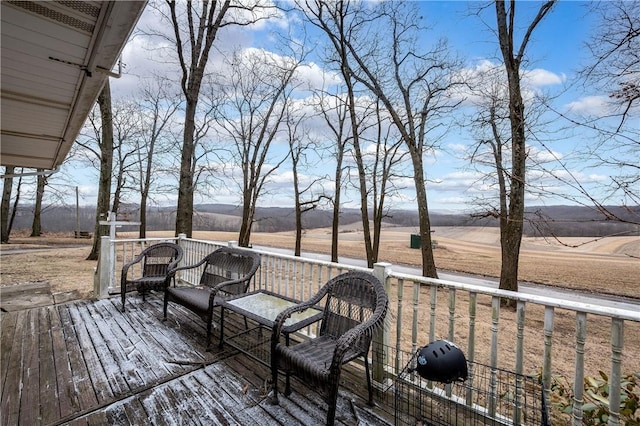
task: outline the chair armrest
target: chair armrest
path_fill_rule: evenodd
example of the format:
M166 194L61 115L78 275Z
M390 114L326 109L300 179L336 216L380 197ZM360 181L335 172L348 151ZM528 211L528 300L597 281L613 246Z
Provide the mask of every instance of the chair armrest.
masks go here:
M126 281L126 277L128 273L128 269L135 264L141 262L144 257L144 253L141 253L135 258L129 262L123 265L121 273L121 282Z
M297 312L301 312L306 310L315 306L317 304L310 301L305 302L285 309L278 314L274 321L274 324L272 332L272 343L277 344L279 341L279 337L286 321L293 314Z
M206 257L197 263L183 266L179 267L175 267L180 262L175 261L170 264L168 268L167 275L165 283L165 290L170 282L170 281L175 275L179 271L197 268L206 262Z
M374 333L379 327L383 325L388 308L388 300L386 297L378 301L378 303L374 312L370 318L364 322L359 324L345 333L337 339L334 353L332 361L331 369L339 368L341 365L346 353L354 344L355 340L363 337L372 338Z
M209 308L212 309L214 304L217 293L225 288L225 287L240 284L250 280L254 275L249 275L241 278L225 281L220 283L215 286L210 288L211 293L209 297Z

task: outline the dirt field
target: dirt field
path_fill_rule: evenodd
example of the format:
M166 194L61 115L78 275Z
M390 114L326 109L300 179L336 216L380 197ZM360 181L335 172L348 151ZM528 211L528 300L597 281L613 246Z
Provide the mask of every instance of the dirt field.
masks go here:
M524 238L522 246L519 278L524 281L640 299L640 237L609 237L595 241L584 238L565 238L561 242L530 238ZM56 235L33 238L19 235L12 237L10 244L3 244L0 248L2 252L29 248L76 247L52 251L41 251L3 256L1 262L1 285L44 280L51 281L52 292L78 290L83 295L88 295L92 289L94 262L84 261L90 250L91 240ZM438 244L434 252L437 267L442 270L468 273L498 278L500 271L500 250L498 229L482 227L436 227L433 237ZM388 228L383 231L379 261L418 266L422 263L420 250L409 248L410 235L417 231L412 228ZM364 250L358 226L347 226L343 227L339 239L341 256L363 258ZM330 253L331 235L328 229L314 229L306 232L303 237L303 251ZM252 242L257 245L293 248L293 232L252 234ZM237 233L196 231L194 238L226 241L237 239ZM167 232L152 232L149 236L170 236ZM136 235L121 233L122 237Z

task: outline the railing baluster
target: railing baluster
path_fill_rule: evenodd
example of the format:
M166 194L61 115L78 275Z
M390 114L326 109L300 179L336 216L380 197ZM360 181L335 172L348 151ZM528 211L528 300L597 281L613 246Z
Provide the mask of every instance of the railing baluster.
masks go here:
M456 297L456 290L453 288L449 288L449 317L448 338L450 342L455 342L455 319Z
M513 415L513 420L514 424L521 424L523 420L523 416L522 407L524 395L523 384L523 375L524 339L525 313L526 303L518 299L516 309L516 321L517 325L516 340L516 362L515 367L517 375L516 380L515 405Z
M402 347L401 345L403 312L404 290L404 279L397 279L397 300L396 323L396 342L395 346L396 348L395 371L394 369L395 374L399 374L402 368L400 364L400 355Z
M490 416L495 416L497 400L497 371L496 369L498 361L498 327L500 312L500 296L493 296L492 301L491 347L490 358L490 364L491 368L489 390L489 399L488 410Z
M544 340L543 363L542 375L543 387L543 393L546 406L549 407L550 401L551 382L552 374L552 354L554 319L554 307L550 306L546 306L544 316Z
M420 288L421 286L419 282L413 281L413 296L412 331L412 336L411 340L412 344L412 353L415 353L417 349L418 323L418 316Z
M611 333L611 372L609 376L609 413L608 426L615 426L619 425L621 395L620 391L621 375L621 363L624 338L624 322L622 319L612 318Z
M573 426L580 426L582 423L583 412L582 408L583 404L584 382L584 349L586 338L586 313L582 312L576 312L576 337L575 360L575 367L573 391L574 392L573 405Z
M430 321L429 338L428 337L429 342L435 341L436 332L435 334L436 320L437 296L438 285L432 284L430 286Z
M473 363L475 356L475 328L477 305L477 293L471 291L469 294L469 308L468 306L469 316L468 342L467 355L468 365L469 369L468 374L468 383L466 395L466 402L467 406L471 406L473 402L474 374L474 363Z

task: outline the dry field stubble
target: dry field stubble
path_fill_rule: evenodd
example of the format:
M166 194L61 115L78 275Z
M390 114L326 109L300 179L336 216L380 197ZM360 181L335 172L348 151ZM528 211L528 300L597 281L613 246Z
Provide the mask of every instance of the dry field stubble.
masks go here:
M640 260L632 258L640 251L640 238L629 237L599 243L597 249L555 247L534 239L524 239L521 259L520 276L523 280L557 286L634 297L638 297L640 269ZM55 247L50 250L3 255L1 262L1 285L49 280L52 293L76 290L83 296L90 296L93 288L93 272L96 262L85 260L91 249L91 241L58 236L36 238L12 237L12 244L2 246L2 251L13 249ZM500 254L494 230L461 229L438 229L434 235L439 247L435 250L436 263L440 269L490 276L499 276ZM585 352L585 375L596 376L599 370L609 372L611 323L605 318L589 315L587 319L588 336ZM573 378L576 318L574 313L556 309L553 362L555 371L565 377ZM526 315L525 342L525 372L537 373L541 367L543 344L543 308L528 304ZM420 251L408 248L410 231L391 228L383 233L380 260L397 264L420 265ZM500 318L499 363L511 370L515 364L515 316L513 311L502 308ZM476 324L476 361L488 362L488 349L491 338L491 298L479 297ZM626 323L623 356L623 373L640 372L640 324ZM468 328L468 295L461 293L456 296L456 341L466 348ZM326 253L330 252L330 233L325 230L306 231L303 240L303 251ZM340 234L340 256L360 258L364 252L359 232L351 231ZM293 232L268 234L252 233L252 242L256 245L293 248ZM442 290L437 294L442 306L437 310L436 335L440 338L446 337L448 324L447 292ZM237 233L195 231L194 238L224 241L237 240ZM429 327L429 318L427 314L421 316L419 344L424 344ZM419 299L427 306L429 298L428 290L424 290ZM159 233L151 232L150 237L171 236L169 232ZM135 237L134 234L118 234L122 237ZM72 248L62 247L79 244L83 246ZM405 287L405 296L413 290ZM404 331L402 336L411 336L410 332ZM405 306L405 319L410 314Z

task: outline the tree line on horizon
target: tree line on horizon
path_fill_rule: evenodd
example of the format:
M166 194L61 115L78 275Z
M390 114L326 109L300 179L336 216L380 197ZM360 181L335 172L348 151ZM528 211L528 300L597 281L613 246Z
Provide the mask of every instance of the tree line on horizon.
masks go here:
M640 235L640 226L629 223L605 220L590 209L578 206L531 207L526 213L525 236L554 238L571 237L591 237L636 236ZM85 206L52 206L43 212L41 220L41 234L59 233L92 232L95 215L95 207ZM237 232L242 219L240 207L231 205L215 205L194 205L194 231L214 231ZM295 231L295 226L291 219L295 214L294 208L276 207L258 207L256 211L256 221L253 232L274 232ZM456 227L477 226L498 227L499 223L495 218L476 218L469 214L457 213L432 213L431 222L433 227L447 226ZM155 207L148 210L147 231L163 231L172 230L175 222L175 207ZM392 210L384 222L384 227L414 227L417 232L419 226L417 212L410 210ZM305 230L332 227L332 212L328 210L315 210L304 216L303 225ZM35 205L20 205L15 217L13 227L15 231L31 231ZM128 204L122 206L117 220L137 222L139 215L139 206ZM341 213L341 223L346 225L359 223L360 218L359 209L344 209ZM622 207L608 206L622 217L640 214L640 205L630 211ZM137 226L121 229L126 232L136 232Z

